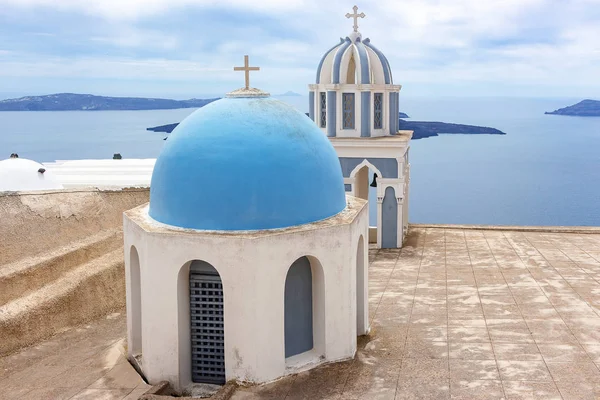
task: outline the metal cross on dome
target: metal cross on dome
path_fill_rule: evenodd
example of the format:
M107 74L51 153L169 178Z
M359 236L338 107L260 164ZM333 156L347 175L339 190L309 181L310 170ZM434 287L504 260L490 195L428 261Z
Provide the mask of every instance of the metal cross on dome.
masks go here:
M259 71L261 67L250 67L249 64L249 59L248 55L244 55L244 66L242 67L234 67L234 71L244 71L245 73L245 88L249 90L249 72L252 71Z
M359 14L357 13L358 9L358 8L356 5L352 7L354 12L353 14L347 13L345 16L348 18L353 18L354 20L354 24L353 29L354 27L354 32L358 32L358 22L357 24L358 18L363 18L366 16L363 11Z

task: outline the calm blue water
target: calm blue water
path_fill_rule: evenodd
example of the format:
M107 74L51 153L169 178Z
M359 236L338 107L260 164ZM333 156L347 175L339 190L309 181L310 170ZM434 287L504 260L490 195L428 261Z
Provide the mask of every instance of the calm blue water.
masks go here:
M421 223L506 224L525 225L600 225L600 118L546 116L544 112L575 103L578 99L441 98L401 98L401 109L416 120L440 121L490 126L506 132L506 136L482 135L445 135L411 142L411 170L410 221ZM0 112L0 159L16 151L20 156L40 161L53 161L58 159L110 158L116 151L129 158L149 158L157 156L164 143L164 134L145 131L146 127L178 122L195 110L191 109L156 111L52 112ZM286 97L282 99L306 111L307 97Z

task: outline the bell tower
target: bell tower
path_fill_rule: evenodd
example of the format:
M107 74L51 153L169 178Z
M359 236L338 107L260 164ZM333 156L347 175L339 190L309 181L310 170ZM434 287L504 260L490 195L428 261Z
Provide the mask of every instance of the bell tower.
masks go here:
M353 31L325 54L319 62L316 75L316 83L309 86L309 94L310 100L309 115L329 137L376 137L396 134L398 130L398 97L401 86L393 84L392 73L388 60L368 39L363 40L358 28L357 19L366 17L364 13L357 14L358 6L353 6L354 14L347 13L346 17L354 19Z
M355 196L377 202L377 222L370 229L371 242L376 242L379 248L401 248L408 225L408 198L410 174L410 165L408 160L409 144L413 131L399 131L399 93L402 87L393 83L392 70L386 57L368 38L364 39L358 29L358 20L366 17L364 12L358 13L358 6L353 6L353 13L347 13L345 17L353 19L353 31L325 53L318 64L315 83L309 85L309 116L328 137L337 151L344 176L346 191ZM377 187L375 195L369 196L369 175L374 176L373 184Z

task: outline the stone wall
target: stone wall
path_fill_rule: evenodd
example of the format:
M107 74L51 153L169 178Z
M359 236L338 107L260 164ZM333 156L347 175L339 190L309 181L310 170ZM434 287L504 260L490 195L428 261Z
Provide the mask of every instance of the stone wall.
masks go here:
M107 191L93 190L61 190L42 192L16 193L0 193L0 271L4 265L24 258L39 255L107 229L122 229L122 212L148 202L149 196L149 188Z
M125 305L125 278L123 256L123 238L122 234L123 212L147 202L149 197L149 189L135 189L106 191L90 189L23 193L0 193L0 338L0 355L9 353L21 347L33 344L67 328L72 327L114 312L123 312Z

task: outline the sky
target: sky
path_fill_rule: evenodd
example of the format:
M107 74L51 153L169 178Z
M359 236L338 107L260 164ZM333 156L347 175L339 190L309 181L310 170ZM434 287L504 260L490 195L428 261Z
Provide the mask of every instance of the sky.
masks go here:
M249 54L251 65L260 66L262 70L251 74L251 85L276 94L291 90L306 95L308 84L314 82L316 68L323 54L352 31L352 21L344 16L355 4L330 0L0 0L0 98L67 92L120 96L186 98L219 95L243 86L243 73L233 72L233 66L243 65L243 54ZM367 17L359 21L359 31L386 55L392 67L395 83L403 86L401 96L492 96L600 98L600 0L381 0L357 4Z

